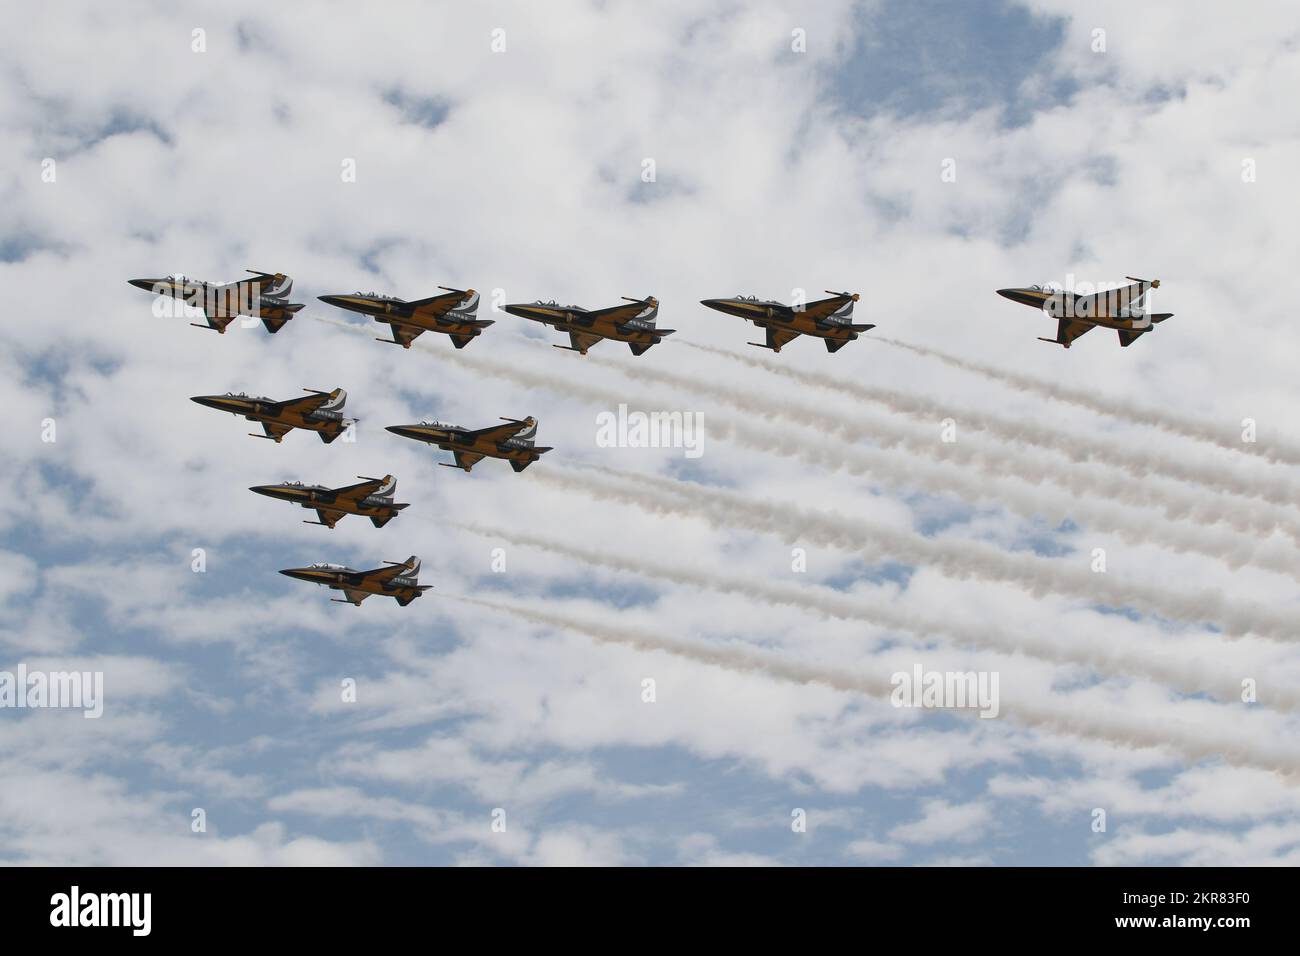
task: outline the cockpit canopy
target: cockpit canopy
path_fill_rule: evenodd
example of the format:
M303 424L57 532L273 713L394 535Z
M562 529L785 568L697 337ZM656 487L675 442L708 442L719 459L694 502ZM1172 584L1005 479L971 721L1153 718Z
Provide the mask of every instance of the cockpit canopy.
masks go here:
M448 429L460 429L462 426L436 420L425 420L420 423L423 426Z
M314 569L331 570L347 570L343 565L332 563L314 563L310 566Z
M1062 292L1063 288L1060 284L1052 282L1044 282L1046 283L1036 284L1030 287L1032 291L1045 292L1051 294L1056 294Z

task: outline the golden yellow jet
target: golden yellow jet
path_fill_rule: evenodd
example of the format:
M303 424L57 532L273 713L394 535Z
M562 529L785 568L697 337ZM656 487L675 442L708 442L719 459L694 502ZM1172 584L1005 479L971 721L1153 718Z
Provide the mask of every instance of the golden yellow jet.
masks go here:
M456 464L438 463L448 467L455 467L470 472L474 464L486 456L508 460L515 471L520 472L553 448L535 445L537 421L530 416L526 420L501 419L509 424L475 430L436 421L428 421L417 424L388 426L386 430L403 437L423 441L453 452Z
M208 396L194 396L191 400L202 405L262 423L265 435L249 433L251 437L268 438L280 444L285 435L295 428L316 431L324 443L331 443L347 430L357 420L344 418L342 412L347 397L345 389L337 388L330 392L303 389L311 394L307 397L277 401L267 398L238 393Z
M1085 295L1065 291L1050 284L996 290L1004 298L1039 309L1059 323L1055 339L1042 338L1038 340L1069 348L1074 340L1097 327L1116 329L1121 347L1127 347L1158 324L1171 317L1173 313L1147 313L1143 303L1149 291L1160 287L1160 280L1145 280L1125 277L1134 284Z
M418 584L420 559L413 555L403 562L385 561L385 567L360 571L338 564L320 563L303 568L284 569L279 573L301 580L312 582L343 592L345 600L330 598L337 603L348 603L358 606L370 595L392 596L400 606L408 605L432 586Z
M857 293L834 293L827 290L832 297L796 306L745 296L702 300L701 305L751 321L766 332L766 343L749 343L779 353L782 347L802 334L822 339L828 352L834 353L849 342L857 339L860 333L874 328L875 324L855 324L851 321L854 305L860 299Z

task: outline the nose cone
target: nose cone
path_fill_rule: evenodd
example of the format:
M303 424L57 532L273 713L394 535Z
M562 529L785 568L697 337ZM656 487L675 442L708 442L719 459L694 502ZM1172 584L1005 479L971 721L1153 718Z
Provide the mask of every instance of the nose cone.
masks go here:
M997 294L1014 302L1038 308L1042 308L1052 295L1044 291L1024 288L1008 288L997 290Z
M261 485L259 486L250 486L249 490L255 493L269 497L281 499L288 499L294 496L283 485Z
M724 298L701 299L701 304L711 309L731 315L739 315L743 317L748 317L753 313L754 309L748 309L739 304L734 299Z
M346 308L345 301L345 297L340 295L325 295L318 296L318 300L329 305L342 308Z
M155 286L163 280L142 278L140 279L129 279L128 282L130 285L143 290L152 292Z
M402 437L410 438L420 440L429 440L431 436L426 433L419 426L413 425L395 425L393 426L386 426L385 430Z
M515 316L533 320L539 320L540 316L537 311L537 307L531 304L506 304L501 307L507 313Z
M300 580L309 581L315 581L315 576L312 569L306 568L293 568L289 569L283 569L278 572L283 575Z
M213 408L222 408L221 400L222 396L193 396L190 400L206 407Z

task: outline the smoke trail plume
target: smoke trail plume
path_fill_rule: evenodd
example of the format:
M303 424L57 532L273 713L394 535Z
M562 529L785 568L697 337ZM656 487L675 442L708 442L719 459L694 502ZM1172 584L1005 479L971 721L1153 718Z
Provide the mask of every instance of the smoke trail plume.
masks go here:
M879 405L887 409L931 424L953 416L960 424L1009 441L1050 449L1077 463L1093 461L1122 470L1140 479L1156 474L1223 492L1260 499L1289 509L1300 502L1300 489L1283 477L1246 476L1214 463L1181 458L1152 449L1137 449L1103 438L1066 432L1025 419L1009 418L963 406L959 415L953 414L950 407L923 396L819 372L815 374L784 364L779 364L749 355L683 340L673 343L815 387Z
M633 379L660 383L722 402L752 415L795 422L805 430L841 440L873 439L882 448L853 445L837 453L822 440L799 434L781 435L779 441L739 421L720 426L742 443L779 454L796 455L893 483L1003 505L1026 517L1069 518L1136 543L1154 543L1180 551L1202 553L1237 568L1250 563L1300 579L1300 554L1280 543L1259 540L1280 527L1300 543L1300 516L1279 517L1275 510L1254 501L1229 501L1215 495L1192 494L1181 488L1158 487L1150 482L1120 482L1090 466L1051 462L1017 455L1008 476L1007 454L987 451L970 442L941 443L936 435L919 436L883 420L865 422L831 407L812 406L652 368L588 356L587 362L612 368ZM1184 519L1211 527L1224 523L1243 537L1234 537L1220 529L1208 534L1169 525L1113 508L1112 500L1138 508L1158 508L1172 521ZM922 470L916 464L900 462L891 452L894 446L948 465L968 463L998 481L999 485L945 468ZM1071 492L1063 498L1041 487L1045 481ZM1091 500L1101 494L1104 503Z
M1231 764L1256 768L1291 776L1300 771L1300 756L1281 749L1252 743L1252 736L1219 727L1194 727L1134 721L1116 710L1100 710L1001 701L1001 712L1022 725L1047 732L1101 741L1123 748L1166 748L1193 762L1220 757ZM732 644L714 644L668 637L493 600L460 596L452 599L508 614L537 625L581 633L598 642L624 645L647 651L659 651L739 673L759 674L786 682L822 685L838 691L864 695L884 703L894 689L890 677L848 673L842 670L800 664L772 653ZM951 708L943 712L974 716L974 710Z
M1216 593L1184 594L1151 587L1113 575L1096 574L1055 561L1006 553L981 542L937 540L826 512L799 510L782 502L752 502L741 496L730 497L702 485L681 483L689 497L664 491L664 481L625 472L604 469L620 482L605 489L584 476L590 494L606 494L647 507L653 491L661 509L694 516L708 516L716 522L797 538L818 535L826 545L858 551L858 535L908 562L932 563L949 577L1010 581L1037 595L1050 592L1116 606L1126 606L1186 623L1215 622L1234 637L1253 633L1276 640L1294 640L1300 624L1293 615L1229 600ZM489 359L461 354L457 363L523 384L607 405L628 401L627 395ZM740 442L779 454L798 454L804 460L844 468L843 456L786 433L767 433L736 423L726 427ZM917 483L919 468L895 462L887 454L865 449L858 452L862 472L877 468L904 484ZM632 497L619 486L626 481L649 481L649 489ZM538 472L539 480L550 480L554 467ZM357 326L333 320L320 319L355 331ZM568 471L568 480L575 480L578 472Z
M903 460L887 450L871 447L835 447L797 431L764 429L742 420L729 421L711 414L708 424L710 434L766 453L798 458L818 466L835 468L900 487L918 489L1006 507L1027 518L1045 517L1058 523L1068 517L1104 533L1113 533L1132 543L1159 545L1179 552L1202 554L1234 568L1252 565L1300 579L1300 557L1278 543L1237 536L1222 530L1166 523L1139 512L1081 498L1078 493L1063 497L1021 481L1027 468L1018 462L1016 480L998 485L956 470ZM659 400L562 378L553 374L461 352L454 357L457 364L526 386L544 389L610 407L629 401L653 408ZM813 408L799 413L793 406L776 404L754 393L747 393L744 401L770 416L794 416L808 428L824 427L824 414ZM738 401L726 391L674 376L682 387L708 392L726 401ZM991 458L985 463L990 475L1005 476L1005 462ZM349 330L360 331L356 325L335 320L320 319ZM1073 483L1081 477L1072 473L1064 477ZM1075 492L1093 489L1086 481ZM668 376L664 373L643 372L630 374ZM1113 488L1115 495L1123 497L1123 488ZM930 441L927 450L939 443Z
M1286 643L1300 637L1300 620L1293 614L1238 601L1208 590L1186 593L1143 583L1128 576L1092 572L1077 564L1018 553L1007 553L983 542L932 538L828 511L807 509L789 502L754 498L735 492L658 476L648 476L596 466L580 469L551 468L537 478L564 488L580 488L592 497L632 504L652 513L702 519L716 527L775 534L790 542L809 541L879 560L882 553L915 565L930 565L950 577L1015 584L1038 597L1049 593L1115 607L1126 607L1189 624L1215 623L1231 638L1254 634Z
M1071 642L1013 633L978 623L940 620L880 601L870 601L822 587L789 584L757 578L722 574L697 567L667 563L562 542L518 530L497 528L481 524L451 522L452 525L482 536L532 548L601 568L758 600L771 605L791 607L831 619L860 621L909 633L921 641L938 638L968 646L1010 654L1021 653L1048 662L1086 667L1100 674L1124 679L1139 676L1189 694L1210 693L1224 701L1240 702L1242 675L1219 662L1188 660L1185 654ZM1268 691L1266 704L1288 710L1300 710L1300 693L1282 686Z
M935 349L874 335L871 340L939 360L953 366L1000 382L1018 390L1038 395L1127 421L1138 423L1242 453L1261 456L1270 461L1295 465L1300 463L1300 446L1281 439L1248 443L1208 424L1167 410L1139 406L1129 402L1112 400L1099 395L1026 374L981 363Z

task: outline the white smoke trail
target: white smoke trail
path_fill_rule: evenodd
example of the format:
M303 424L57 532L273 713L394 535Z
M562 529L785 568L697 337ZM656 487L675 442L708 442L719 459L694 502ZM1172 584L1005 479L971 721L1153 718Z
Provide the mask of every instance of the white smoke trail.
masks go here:
M1158 488L1150 482L1119 482L1089 466L1046 462L1019 454L1009 470L1005 454L991 453L970 442L943 443L937 433L921 437L881 420L866 422L830 407L811 406L648 367L587 356L587 362L614 369L632 379L654 382L697 394L768 419L786 419L819 434L852 440L871 439L883 448L864 448L855 444L840 453L829 451L824 440L784 434L778 443L742 423L722 424L743 443L780 454L815 455L818 463L838 454L838 467L891 482L1001 504L1026 517L1047 516L1072 519L1136 543L1156 543L1176 550L1200 552L1237 568L1249 563L1300 578L1300 555L1282 543L1259 540L1280 527L1300 543L1300 516L1280 518L1276 511L1256 501L1229 501L1218 495L1191 494L1180 488ZM1211 527L1224 523L1239 534L1237 538L1220 529L1208 534L1159 522L1091 500L1096 496L1140 508L1158 507L1172 521L1184 519ZM996 487L981 479L943 468L921 471L915 464L899 462L890 452L893 445L944 464L970 464L1001 483ZM1046 481L1068 490L1069 496L1055 496L1041 485ZM1017 485L1030 484L1033 490L1006 487L1007 478Z
M591 465L579 470L554 467L538 474L538 480L566 488L580 488L592 497L632 504L649 512L701 519L717 527L775 534L789 542L812 541L852 553L864 553L874 562L883 553L916 565L930 565L950 577L1016 584L1038 597L1050 593L1116 607L1127 607L1188 624L1215 623L1229 638L1253 634L1284 642L1295 641L1300 634L1300 620L1293 614L1236 601L1209 590L1186 593L1146 584L1127 576L1091 572L1084 567L1054 559L1004 552L984 542L936 539L828 511L807 509L790 502L755 498L719 488ZM613 480L596 479L591 472L602 474Z
M1113 400L1097 394L1036 377L970 360L935 349L874 335L871 340L933 358L955 367L1001 382L1016 389L1127 421L1141 424L1245 454L1260 456L1277 463L1300 464L1300 447L1283 439L1262 440L1247 444L1231 429L1220 430L1206 423L1177 414L1165 409L1145 407L1126 401Z
M952 416L963 425L1009 441L1050 449L1077 463L1095 461L1142 478L1157 474L1237 495L1256 498L1290 509L1300 503L1300 488L1283 477L1246 476L1211 462L1184 459L1152 449L1136 449L1102 438L1066 432L1025 419L1004 417L963 406L959 415L952 414L951 408L926 397L819 372L815 374L784 364L779 364L741 353L687 341L674 343L815 387L879 405L887 409L931 424Z
M1121 648L1010 633L1002 629L964 621L943 621L877 601L868 601L821 587L787 584L757 578L722 574L697 567L659 562L563 542L522 531L472 523L449 522L452 526L519 546L530 547L596 567L759 600L769 604L797 608L827 618L859 621L910 633L922 641L934 638L1003 653L1021 653L1052 663L1083 666L1103 675L1128 679L1138 675L1188 694L1209 693L1226 702L1240 702L1242 675L1219 662L1188 660L1184 653L1156 653L1142 649ZM1300 710L1300 692L1284 687L1269 690L1266 703L1283 710Z
M901 487L960 496L967 500L1005 506L1028 518L1045 517L1058 523L1068 517L1101 532L1111 533L1137 544L1156 544L1178 552L1203 554L1234 568L1252 565L1300 579L1300 556L1277 543L1236 536L1223 530L1162 522L1140 512L1091 501L1072 495L1063 498L1039 487L1022 485L1020 473L999 485L953 469L922 465L878 448L851 446L836 448L798 431L762 429L742 420L728 421L715 415L707 422L710 434L766 453L798 458L818 466L836 468ZM635 401L652 408L658 400L562 378L553 374L462 352L453 357L459 365L530 387L540 388L610 407ZM793 415L792 406L775 405L755 393L747 393L744 400L772 415ZM801 424L814 428L823 424L824 415L811 408L798 417ZM989 460L989 475L1005 476L1005 462ZM361 327L336 320L320 319L356 332ZM680 386L704 391L706 387L681 379ZM727 400L726 390L707 389Z
M1235 637L1253 633L1280 640L1293 640L1298 630L1295 618L1259 607L1246 607L1208 591L1192 596L1151 588L1105 574L1095 574L1057 562L1005 553L983 543L942 541L821 512L800 512L810 524L802 531L790 518L797 510L780 502L761 503L715 499L715 506L726 510L725 522L797 538L815 525L831 546L858 549L842 529L852 527L904 559L924 563L928 561L950 576L1012 581L1038 594L1050 592L1134 608L1184 622L1216 622ZM524 385L542 388L609 406L628 401L627 395L485 358L467 356L462 352L455 359L459 364ZM733 422L724 429L742 443L779 454L795 455L817 464L845 468L844 456L786 432L771 433ZM924 472L913 463L897 462L890 455L862 448L849 471L886 473L897 483L951 491L940 476ZM1244 560L1216 542L1195 548L1223 560ZM720 492L689 484L692 507L703 498ZM1134 526L1112 518L1109 522L1119 534L1134 534ZM967 493L977 496L984 492L982 482L968 483ZM643 480L641 475L612 471L621 480ZM360 328L345 322L321 320L357 332ZM1146 529L1154 536L1161 533L1158 522ZM648 500L648 492L630 500L639 504ZM1192 544L1165 534L1171 542ZM720 430L716 416L709 428ZM671 507L681 507L674 494ZM1034 514L1043 511L1035 501ZM544 469L539 480L549 480Z
M1220 757L1231 764L1265 770L1293 777L1300 769L1300 756L1285 750L1251 743L1254 735L1219 726L1187 726L1163 721L1157 726L1148 721L1132 720L1116 709L1071 708L1029 703L1011 703L1001 700L1001 712L1022 725L1047 732L1100 741L1123 748L1154 748L1171 750L1192 762ZM894 689L889 677L850 673L837 669L800 664L778 655L743 646L704 643L608 625L495 600L447 595L455 600L502 612L537 625L580 633L599 642L623 645L646 651L660 651L735 672L759 674L790 683L823 685L838 691L864 695L885 703ZM974 716L975 710L951 708L943 712Z

